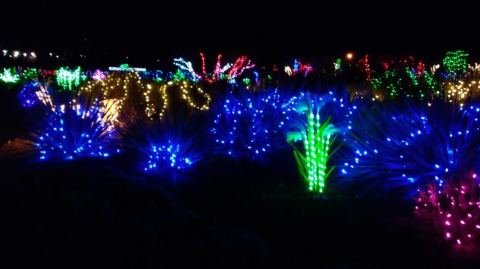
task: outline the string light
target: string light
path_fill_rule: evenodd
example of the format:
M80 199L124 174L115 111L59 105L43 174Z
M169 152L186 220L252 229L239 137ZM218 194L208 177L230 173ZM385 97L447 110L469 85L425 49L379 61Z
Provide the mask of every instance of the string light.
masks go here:
M206 103L200 106L194 102L193 97L192 90L190 90L194 88L194 86L189 84L187 81L183 81L180 85L180 89L182 90L182 98L186 100L189 105L197 109L202 110L208 110L211 100L210 95L204 92L200 87L196 87L197 91L202 97L202 98L206 100Z

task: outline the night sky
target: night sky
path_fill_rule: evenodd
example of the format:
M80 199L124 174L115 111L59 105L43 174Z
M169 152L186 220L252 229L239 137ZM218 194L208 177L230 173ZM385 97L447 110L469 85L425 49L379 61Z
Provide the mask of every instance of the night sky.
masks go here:
M173 1L169 3L160 2L147 4L136 0L125 6L117 1L106 2L88 1L73 3L66 1L50 1L46 4L32 1L11 2L2 5L0 20L4 26L0 38L0 46L15 46L30 50L104 51L110 53L128 54L140 57L153 57L170 61L173 57L195 55L202 51L214 58L217 53L234 53L245 54L258 61L270 61L297 58L311 58L351 51L359 53L413 55L429 59L441 59L447 50L466 49L473 58L479 40L478 33L479 29L474 6L456 1L449 5L443 5L436 2L418 4L413 1L386 1L373 4L366 1L333 1L329 2L315 1L291 1L284 4L279 1L266 4L253 1L218 1L224 4L216 5L205 2Z

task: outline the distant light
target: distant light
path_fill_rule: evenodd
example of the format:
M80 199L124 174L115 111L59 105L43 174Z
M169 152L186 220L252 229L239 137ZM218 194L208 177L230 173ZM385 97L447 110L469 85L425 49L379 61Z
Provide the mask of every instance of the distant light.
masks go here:
M30 55L35 58L36 58L36 54L33 52L31 52Z
M58 54L56 57L57 58L59 58Z
M16 57L20 54L19 53L18 51L15 51L13 56Z
M351 53L347 53L346 57L348 58L346 59L352 59L353 58L353 54Z
M52 53L49 53L50 56L52 56Z
M27 53L23 53L23 56L26 57L27 55Z

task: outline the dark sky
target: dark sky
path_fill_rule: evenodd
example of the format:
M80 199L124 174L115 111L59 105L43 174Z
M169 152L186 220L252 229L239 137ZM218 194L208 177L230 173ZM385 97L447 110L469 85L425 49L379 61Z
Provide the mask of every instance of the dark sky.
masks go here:
M214 1L224 3L219 5L197 1L179 1L148 3L133 1L122 5L120 1L85 1L74 3L67 1L51 1L45 2L25 0L3 3L0 12L0 21L3 25L0 40L1 46L19 46L26 49L91 50L103 50L113 53L154 54L159 57L170 58L174 55L197 54L200 50L215 57L218 52L230 52L243 53L267 60L283 57L318 57L325 54L342 53L348 50L365 53L417 54L423 56L442 58L447 49L465 49L474 55L479 39L474 6L455 1L446 6L436 2L418 4L413 1L388 1L373 3L366 1L278 1L268 4L251 1Z

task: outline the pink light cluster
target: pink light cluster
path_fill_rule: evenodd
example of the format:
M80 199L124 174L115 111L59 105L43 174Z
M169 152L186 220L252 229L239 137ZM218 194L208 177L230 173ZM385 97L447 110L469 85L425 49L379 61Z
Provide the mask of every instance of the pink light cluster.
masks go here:
M97 81L100 80L104 80L106 79L106 75L98 69L94 72L94 73L92 77L93 79Z
M433 220L436 229L440 232L444 234L447 241L453 240L457 245L466 245L476 247L480 247L480 198L478 194L480 190L477 180L476 182L477 175L475 174L463 180L456 180L449 179L441 190L434 183L426 185L424 190L419 190L419 194L415 200L419 203L415 208L416 215L426 220Z

